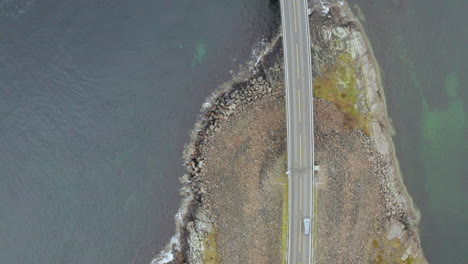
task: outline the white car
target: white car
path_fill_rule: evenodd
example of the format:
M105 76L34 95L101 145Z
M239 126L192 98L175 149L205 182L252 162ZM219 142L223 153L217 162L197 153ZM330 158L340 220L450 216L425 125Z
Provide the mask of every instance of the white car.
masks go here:
M310 233L310 218L305 218L303 219L304 229L304 235L309 235Z

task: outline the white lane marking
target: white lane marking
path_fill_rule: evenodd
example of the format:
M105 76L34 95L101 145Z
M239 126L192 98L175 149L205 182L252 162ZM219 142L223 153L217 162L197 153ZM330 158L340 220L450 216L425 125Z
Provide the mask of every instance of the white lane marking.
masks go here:
M294 0L293 4L294 18L295 28L295 32L297 32L297 25L296 10L296 3Z
M307 46L306 51L308 63L307 64L307 71L309 78L309 82L308 87L312 90L312 82L311 57L310 32L309 25L309 21L307 11L307 0L303 0L304 10L306 21L306 34ZM310 141L311 139L310 149L311 153L310 158L310 166L313 167L314 163L314 131L313 108L313 91L310 91L309 94L309 120L311 125L310 130ZM310 202L311 200L310 208L311 216L312 218L314 213L313 202L313 195L314 173L313 168L311 172L312 176L312 180L310 184L311 191L310 194ZM313 234L309 238L309 242L311 246L311 250L309 250L308 258L309 262L313 261L314 248L313 247ZM312 219L312 224L316 220Z
M285 10L284 1L280 1L280 5L282 17L282 34L283 44L285 52L284 51L285 71L285 75L286 79L285 83L286 93L286 108L291 115L289 100L289 86L288 79L289 81L288 66L288 62L287 64L288 59L287 52L288 48L287 41L286 27ZM289 207L288 214L288 236L287 241L288 239L287 261L289 262L291 256L291 252L290 248L292 243L291 242L292 237L291 232L292 226L290 222L292 218L292 212L291 208L292 198L292 183L291 185L292 174L288 174L288 209ZM288 171L290 171L292 166L291 167L292 151L292 146L291 141L292 141L290 133L291 131L291 119L290 116L287 120L287 131L288 145L287 149L288 157Z

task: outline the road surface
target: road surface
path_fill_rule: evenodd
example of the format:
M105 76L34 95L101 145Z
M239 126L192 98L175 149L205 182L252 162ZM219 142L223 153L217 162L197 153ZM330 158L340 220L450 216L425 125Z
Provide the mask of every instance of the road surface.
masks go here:
M314 174L313 167L314 163L313 120L312 82L311 69L310 38L307 9L307 0L280 0L281 6L285 71L285 75L287 118L288 177L289 181L289 195L288 199L289 213L288 240L288 253L287 258L289 264L304 264L312 263L313 257L313 239L312 235L313 227L313 190ZM310 235L304 235L303 218L311 218L311 224Z

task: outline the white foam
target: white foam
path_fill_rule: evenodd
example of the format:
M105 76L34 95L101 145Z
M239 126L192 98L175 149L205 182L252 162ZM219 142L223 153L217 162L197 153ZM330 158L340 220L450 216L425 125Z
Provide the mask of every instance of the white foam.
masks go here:
M182 222L182 215L180 211L178 211L175 216L176 221L178 221Z
M202 104L202 108L205 109L210 108L212 106L210 102L206 102Z
M176 234L171 237L170 241L164 250L163 250L152 260L150 264L167 264L174 260L174 256L173 251L176 250L176 251L180 250L179 232L177 230ZM174 218L182 220L182 217L179 218L179 211Z
M157 257L151 261L151 264L168 264L169 262L174 260L174 256L171 251L162 251Z
M267 49L266 50L267 44L266 40L264 37L261 41L256 44L255 45L252 49L251 54L252 58L255 62L255 66L257 66Z
M169 242L163 250L152 260L150 264L168 264L174 260L174 256L173 251L180 251L180 231L183 224L183 216L187 211L191 200L190 196L186 196L182 199L180 207L178 211L174 217L176 228L175 227L176 232L171 238ZM183 185L182 190L183 190L187 187Z

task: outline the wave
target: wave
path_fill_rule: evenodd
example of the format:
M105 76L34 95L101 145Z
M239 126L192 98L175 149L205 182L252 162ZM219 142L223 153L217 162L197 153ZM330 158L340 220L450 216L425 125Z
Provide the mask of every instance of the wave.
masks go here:
M256 67L261 60L264 54L267 50L266 48L268 45L268 43L266 39L264 37L260 42L256 43L252 49L251 53L251 57L254 62L254 64Z
M151 261L151 264L165 264L169 263L175 259L172 248L175 247L179 247L180 245L179 235L177 234L173 236L172 236L169 243L165 249L161 252L159 254L156 258Z
M193 196L190 195L191 191L190 187L188 185L189 182L185 176L179 179L183 185L181 189L181 195L183 196L180 207L178 211L174 217L176 228L175 227L176 232L171 238L169 242L163 250L152 260L150 264L166 264L170 263L175 260L174 252L177 252L181 250L181 228L184 224L183 219L183 215L187 214L189 206Z

